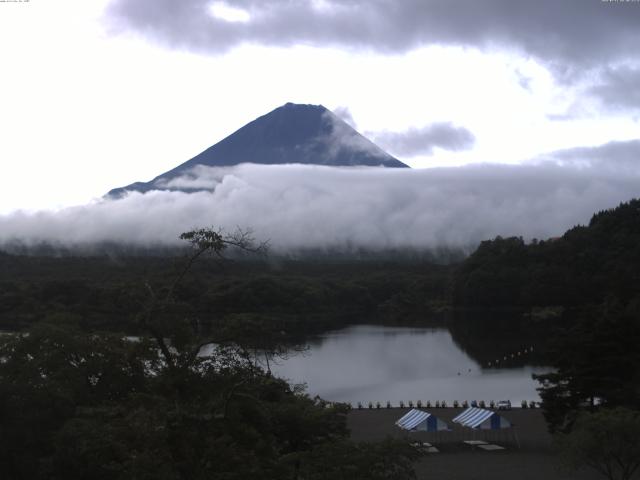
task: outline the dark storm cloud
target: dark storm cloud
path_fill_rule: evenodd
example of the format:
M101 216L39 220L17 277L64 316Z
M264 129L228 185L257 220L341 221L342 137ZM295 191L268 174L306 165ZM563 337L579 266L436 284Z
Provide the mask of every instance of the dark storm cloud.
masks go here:
M207 52L222 52L244 43L283 46L298 44L374 50L389 53L404 52L419 46L431 44L466 46L484 48L514 48L554 66L557 72L571 74L575 67L590 67L629 57L638 58L640 35L640 4L635 2L592 0L455 0L235 0L226 4L245 10L251 16L248 22L229 22L212 16L209 12L211 0L113 0L106 12L116 28L132 29L173 46Z
M457 127L448 122L430 124L422 128L414 128L401 132L367 132L367 136L371 137L374 141L384 149L395 155L403 156L430 155L436 147L443 149L456 151L470 149L475 144L475 136L468 130L462 127Z
M594 85L588 89L588 93L596 97L602 102L604 106L613 109L640 109L640 66L633 67L629 66L607 67L602 74L600 80Z
M527 238L545 238L559 235L576 224L587 223L594 212L615 206L640 194L640 169L618 171L593 164L589 169L572 165L561 166L547 161L539 165L513 166L486 165L431 169L341 168L302 165L243 165L225 168L197 167L191 174L170 181L163 187L206 188L196 193L162 190L130 194L119 200L107 200L55 212L21 213L0 216L0 245L17 240L24 244L37 244L44 241L66 245L86 246L94 243L115 242L139 245L176 244L179 233L201 226L216 226L232 232L237 226L252 228L257 239L268 239L274 251L309 248L351 249L356 248L436 248L441 247L474 248L481 240L501 236L521 235ZM626 149L614 147L604 147L611 154L626 158Z

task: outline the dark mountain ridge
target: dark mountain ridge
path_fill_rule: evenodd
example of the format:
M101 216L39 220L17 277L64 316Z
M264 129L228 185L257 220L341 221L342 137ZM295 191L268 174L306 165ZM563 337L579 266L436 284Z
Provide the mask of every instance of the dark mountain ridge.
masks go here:
M122 195L127 191L138 191L143 192L159 188L166 188L167 182L186 173L198 165L213 167L233 166L243 163L251 163L268 165L281 164L307 164L333 166L380 166L394 168L408 168L408 166L387 153L359 133L322 105L307 105L288 103L258 118L186 162L160 175L149 182L137 182L128 186L111 190L107 195L117 197Z

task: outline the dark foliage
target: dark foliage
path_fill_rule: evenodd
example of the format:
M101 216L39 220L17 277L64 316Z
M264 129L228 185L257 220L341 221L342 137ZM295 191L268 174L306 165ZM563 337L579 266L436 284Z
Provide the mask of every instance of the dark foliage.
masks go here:
M640 291L640 225L640 200L632 200L614 209L597 213L592 218L588 226L576 226L559 238L525 244L522 238L497 238L491 241L485 241L461 266L455 275L454 290L454 304L459 306L482 307L514 307L524 309L546 306L559 306L574 307L601 303L609 296L614 296L624 303L631 301Z
M222 478L285 478L295 469L289 462L290 455L309 451L319 445L345 438L345 406L328 404L318 399L314 399L261 371L237 348L217 348L209 355L196 358L180 357L180 362L170 367L150 341L128 341L117 335L84 332L59 320L54 323L38 325L24 335L4 337L0 353L3 361L0 365L0 463L3 467L3 479L66 478L158 478L175 479Z
M597 308L585 308L565 314L566 328L558 329L558 336L554 340L551 354L556 372L535 377L541 382L540 392L547 420L552 431L569 431L580 412L584 410L592 411L602 407L624 407L640 409L640 331L640 311L636 303L625 306L618 302L610 301Z
M608 409L604 408L595 413L582 413L578 419L572 433L557 436L557 442L564 465L570 471L575 470L585 465L593 469L610 480L630 480L640 466L640 412L622 408Z
M261 323L274 331L283 332L292 339L364 320L409 321L413 318L439 318L450 304L449 267L423 262L368 262L346 261L336 264L324 264L312 261L284 261L274 264L254 258L228 262L221 265L211 258L201 258L174 289L171 303L161 314L169 321L187 321L204 333L215 329L236 327L243 319L251 319L251 324ZM168 290L184 264L164 257L43 257L0 255L0 330L23 329L56 313L74 314L85 328L141 333L136 326L135 317L147 300L149 285L159 294Z

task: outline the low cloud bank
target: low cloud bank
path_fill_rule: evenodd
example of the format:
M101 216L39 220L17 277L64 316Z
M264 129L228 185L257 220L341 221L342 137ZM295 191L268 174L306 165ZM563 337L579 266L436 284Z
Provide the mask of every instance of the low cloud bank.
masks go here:
M85 246L96 243L112 242L139 245L179 245L178 234L195 227L213 226L235 231L236 227L251 228L257 240L269 240L272 249L280 253L291 249L412 248L473 248L482 240L502 236L521 235L528 239L558 236L573 225L587 223L594 212L615 206L640 194L640 172L616 172L609 169L564 166L548 163L521 166L487 165L418 170L373 168L341 168L295 165L266 166L248 164L224 168L197 167L187 175L163 184L164 190L130 194L118 200L104 200L55 212L45 211L30 214L18 212L0 217L0 246L15 242L33 246L45 242L67 246ZM170 190L178 188L208 188L192 193Z

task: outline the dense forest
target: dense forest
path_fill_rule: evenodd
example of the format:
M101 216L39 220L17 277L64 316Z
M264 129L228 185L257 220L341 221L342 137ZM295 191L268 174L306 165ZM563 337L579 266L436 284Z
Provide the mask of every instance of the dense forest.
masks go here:
M512 307L529 309L537 307L552 306L573 307L600 303L610 296L614 296L624 303L637 302L640 298L640 200L633 200L614 209L596 213L587 226L577 226L569 230L561 237L525 243L523 239L518 237L502 238L482 242L476 251L463 263L455 275L454 294L453 300L456 305L471 307Z
M193 355L197 345L175 331L163 330L165 341L171 341L172 348L158 353L159 342L143 339L134 343L117 334L91 333L79 329L72 320L61 317L30 328L29 335L5 339L0 344L0 462L3 478L14 480L55 479L199 479L210 478L243 479L253 477L267 479L297 478L320 479L340 478L369 479L413 479L411 461L416 455L406 444L390 442L375 444L349 442L345 421L346 406L308 397L299 387L289 385L256 367L241 346L220 346L206 356Z
M230 325L268 323L273 330L289 332L293 335L305 335L347 324L382 321L390 322L409 320L413 317L439 319L450 304L450 268L425 261L346 261L327 263L312 259L292 260L253 256L242 260L204 258L194 265L189 273L175 290L172 306L163 315L181 319L188 318L203 331ZM0 255L0 330L20 330L57 313L76 315L86 328L137 333L134 318L148 295L147 284L159 289L167 286L185 260L183 251L176 258L141 256L136 257L78 256L48 257L24 255Z

